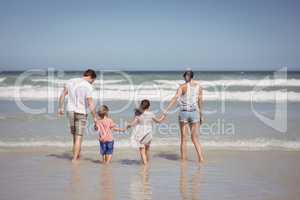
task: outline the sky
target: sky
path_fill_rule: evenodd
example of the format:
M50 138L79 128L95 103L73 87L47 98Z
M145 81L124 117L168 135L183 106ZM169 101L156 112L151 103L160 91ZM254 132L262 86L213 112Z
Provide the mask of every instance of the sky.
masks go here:
M72 1L58 0L0 0L0 70L21 70L35 68L53 68L67 70L80 70L90 67L109 69L134 70L178 70L189 67L195 70L273 70L288 66L288 70L300 70L300 1L296 0L200 0L196 1L188 0L119 0Z

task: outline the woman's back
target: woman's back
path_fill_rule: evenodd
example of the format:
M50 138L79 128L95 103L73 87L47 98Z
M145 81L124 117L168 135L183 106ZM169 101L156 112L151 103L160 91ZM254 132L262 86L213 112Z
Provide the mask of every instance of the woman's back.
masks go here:
M188 111L197 110L198 106L197 107L199 94L200 92L200 86L198 82L188 82L181 86L182 94L182 95L178 97L177 101L180 108L180 110Z

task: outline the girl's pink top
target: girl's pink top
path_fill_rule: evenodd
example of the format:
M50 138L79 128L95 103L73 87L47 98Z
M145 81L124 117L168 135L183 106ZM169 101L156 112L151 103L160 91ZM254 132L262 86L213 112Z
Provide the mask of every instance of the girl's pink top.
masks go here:
M97 129L99 133L99 135L101 139L101 141L105 142L108 141L113 141L112 128L115 127L115 124L112 119L108 118L106 118L104 119L98 120L96 124L97 125Z

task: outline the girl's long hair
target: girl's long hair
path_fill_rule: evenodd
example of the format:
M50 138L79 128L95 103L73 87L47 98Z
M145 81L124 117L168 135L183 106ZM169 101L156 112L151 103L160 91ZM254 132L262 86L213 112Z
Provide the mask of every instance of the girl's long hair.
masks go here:
M150 101L147 99L145 99L141 101L139 108L136 108L135 111L135 116L139 116L143 114L145 110L149 108L150 106Z

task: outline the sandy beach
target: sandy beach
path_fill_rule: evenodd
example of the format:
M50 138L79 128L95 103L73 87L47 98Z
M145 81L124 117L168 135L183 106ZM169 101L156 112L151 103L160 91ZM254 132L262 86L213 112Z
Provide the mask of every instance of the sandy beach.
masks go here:
M189 160L183 164L179 158L179 141L178 116L176 112L168 116L166 122L156 126L151 145L151 161L148 167L141 165L137 149L132 148L130 142L131 130L124 133L114 133L115 147L112 164L106 166L99 163L99 146L91 117L88 118L88 127L84 137L82 155L79 164L72 164L71 141L67 116L58 117L56 111L57 105L56 96L50 97L50 101L46 100L49 81L44 77L35 77L26 84L31 86L20 86L22 102L29 109L54 109L39 114L28 112L15 101L10 99L11 92L7 92L7 87L12 87L19 73L5 74L0 87L0 166L0 200L21 199L25 200L80 199L122 199L203 199L280 200L298 200L300 195L299 189L300 179L300 145L299 124L300 100L297 96L299 93L300 73L289 74L290 78L286 84L291 93L287 102L287 131L281 132L259 120L253 110L272 119L274 115L274 102L269 100L279 87L268 84L271 88L266 94L263 90L256 95L260 98L253 102L246 99L255 83L269 73L229 73L225 75L221 73L198 73L199 78L207 82L234 83L227 91L228 98L224 104L213 98L204 102L205 120L200 129L199 139L204 148L206 161L201 165L197 164L195 152L189 137ZM119 77L110 76L105 82L109 83L104 101L112 110L128 105L126 109L111 113L111 117L122 127L126 121L132 119L134 109L138 101L123 101L130 90L126 89L129 85L119 81ZM151 72L131 72L136 87L146 81L150 82L139 92L148 95L152 90L151 83L155 83L160 87L162 92L169 90L173 95L180 73L175 72L171 75ZM160 112L160 101L155 100L156 96L152 94L151 108L158 116ZM56 80L55 90L60 91L64 80ZM95 96L99 97L99 82L95 83ZM66 80L79 74L68 73ZM204 93L209 94L211 88L206 88ZM98 107L102 102L95 98Z
M74 1L0 0L0 200L300 200L300 25L300 0L259 0L211 1L207 0L187 1L180 0L164 1L118 1L112 0Z
M87 199L166 199L239 199L274 200L284 199L297 200L300 195L298 188L300 181L300 153L293 151L220 151L212 150L206 152L207 161L200 166L195 162L192 148L189 149L189 161L183 163L179 160L177 147L161 148L157 147L152 150L152 157L150 166L146 167L140 164L139 158L135 150L126 148L117 148L111 165L105 165L99 164L98 159L97 148L85 148L80 163L74 165L70 161L72 153L65 149L51 148L38 149L34 148L14 149L1 149L0 153L1 163L0 179L1 183L0 195L2 200L11 199Z

